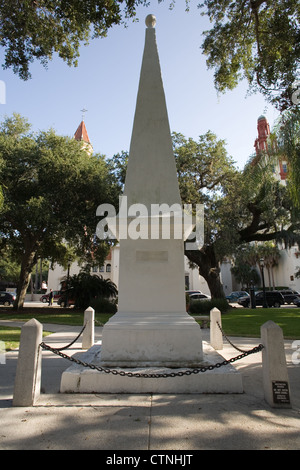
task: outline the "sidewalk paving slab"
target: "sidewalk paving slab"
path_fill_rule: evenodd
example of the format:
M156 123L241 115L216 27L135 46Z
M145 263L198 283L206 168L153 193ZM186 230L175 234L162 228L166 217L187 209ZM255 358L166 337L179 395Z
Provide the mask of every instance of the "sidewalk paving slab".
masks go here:
M56 356L48 351L43 351L42 372L42 393L34 407L12 407L13 387L18 351L6 352L6 364L0 365L0 450L77 450L136 451L186 451L190 453L205 450L300 450L300 366L292 363L292 341L286 341L286 354L290 381L292 409L273 409L264 401L262 385L261 353L253 354L236 362L235 366L242 372L245 394L184 394L180 395L158 394L59 394L61 373L69 366L69 361ZM81 327L68 327L61 325L44 325L44 330L56 331L44 341L57 347L68 344L80 331ZM259 343L259 339L245 338L230 338L241 348L250 349ZM222 356L227 359L237 355L237 351L225 341ZM80 340L64 353L72 355L81 351ZM101 339L102 328L95 327L96 339ZM208 335L208 329L203 336Z

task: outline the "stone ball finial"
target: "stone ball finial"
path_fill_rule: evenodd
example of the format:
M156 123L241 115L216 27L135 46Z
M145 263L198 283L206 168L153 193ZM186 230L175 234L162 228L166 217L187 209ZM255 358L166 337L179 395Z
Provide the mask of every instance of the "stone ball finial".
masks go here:
M150 14L146 17L145 22L147 27L150 28L154 28L156 24L156 19L155 15L151 14Z

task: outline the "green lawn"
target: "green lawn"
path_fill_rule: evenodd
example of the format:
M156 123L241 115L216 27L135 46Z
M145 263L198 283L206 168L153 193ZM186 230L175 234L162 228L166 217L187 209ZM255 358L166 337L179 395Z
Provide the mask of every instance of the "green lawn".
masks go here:
M19 343L21 331L21 329L19 328L8 327L4 326L0 326L0 341L3 341L5 344L5 351L9 351L15 349L19 347ZM48 335L52 333L44 331L43 331L43 337L44 337Z
M48 308L44 307L43 309L36 308L28 309L24 309L23 313L18 313L9 308L8 309L0 308L0 320L21 321L28 321L33 318L37 319L40 323L44 324L46 323L71 325L78 326L83 326L83 320L84 314L73 310L73 309ZM13 349L18 348L21 330L20 328L9 327L5 326L0 326L0 341L4 341L6 351ZM96 326L100 326L107 322L111 315L112 314L95 314L95 322ZM51 333L43 331L43 337Z
M300 308L286 308L282 307L277 309L273 308L265 309L260 308L254 309L248 309L240 308L230 310L222 315L222 326L225 334L231 336L253 337L260 338L260 327L269 320L272 320L282 328L285 339L300 339ZM6 310L0 309L0 320L5 319L20 321L27 321L34 317L43 324L47 323L72 325L79 326L83 325L83 313L75 311L72 309L58 309L60 308L26 309L21 313L16 313L9 309ZM6 350L17 348L19 343L20 329L16 328L10 328L6 327L0 327L0 341L4 341L6 346ZM106 323L112 314L95 314L95 326L100 326Z
M270 320L274 321L278 325L282 328L284 337L287 339L300 339L300 308L282 308L273 308L265 309L261 308L251 309L247 309L241 308L237 309L233 309L222 315L222 327L226 335L250 337L260 337L260 327L266 322Z

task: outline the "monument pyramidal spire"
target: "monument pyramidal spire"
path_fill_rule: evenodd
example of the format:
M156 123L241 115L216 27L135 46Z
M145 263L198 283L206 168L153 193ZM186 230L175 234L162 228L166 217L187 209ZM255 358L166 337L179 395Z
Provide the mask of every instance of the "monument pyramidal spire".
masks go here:
M136 202L144 204L148 207L149 204L162 203L172 204L177 203L181 204L176 167L173 151L165 95L156 40L156 32L155 28L156 20L153 15L148 15L146 22L146 35L136 105L125 184L124 193L128 198L128 205ZM147 175L152 177L141 177L141 175Z

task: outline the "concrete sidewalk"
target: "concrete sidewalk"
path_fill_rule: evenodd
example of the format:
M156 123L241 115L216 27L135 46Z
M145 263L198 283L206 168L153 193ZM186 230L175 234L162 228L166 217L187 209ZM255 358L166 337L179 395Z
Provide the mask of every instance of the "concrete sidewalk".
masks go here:
M198 450L258 450L269 449L284 450L300 448L300 365L292 364L292 341L286 341L285 346L289 374L292 405L292 409L274 409L268 406L264 399L262 384L261 353L253 354L234 363L235 367L243 373L244 393L229 395L202 394L182 395L159 395L153 394L133 395L117 394L69 395L59 393L61 373L70 366L70 362L47 351L43 351L42 372L42 395L34 407L22 408L12 407L13 390L18 351L14 351L6 353L6 364L0 364L0 450L30 449L35 450L78 450L135 451L150 450L187 452L192 454ZM69 344L82 328L43 324L44 331L54 331L52 335L45 337L45 343L58 347ZM250 349L260 343L258 339L232 338L234 344L244 349ZM239 353L225 341L222 355L227 359L235 356ZM80 340L64 352L70 356L82 350ZM96 341L101 339L102 328L95 327ZM209 339L209 330L202 330L204 341ZM10 326L8 321L0 324ZM177 379L184 380L184 376Z

